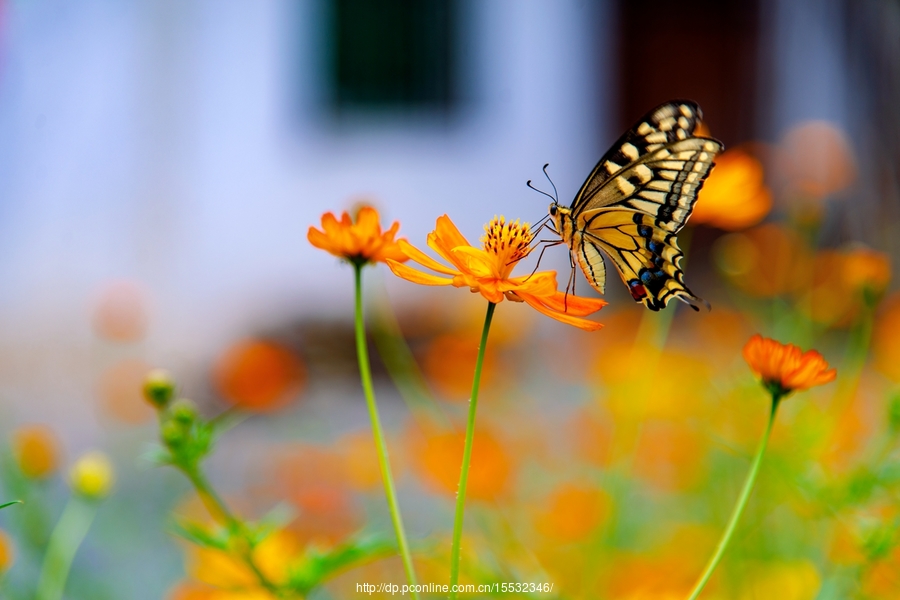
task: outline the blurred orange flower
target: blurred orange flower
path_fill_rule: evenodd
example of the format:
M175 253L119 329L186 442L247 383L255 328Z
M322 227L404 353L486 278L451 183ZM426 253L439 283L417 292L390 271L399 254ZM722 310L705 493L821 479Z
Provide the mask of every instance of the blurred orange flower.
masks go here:
M482 238L483 249L472 247L446 214L437 219L435 230L427 236L427 244L453 267L446 267L403 240L399 242L401 248L412 260L429 269L450 277L442 277L422 272L389 259L387 263L396 276L421 285L467 287L474 293L480 293L490 302L499 304L504 298L514 301L523 301L541 313L562 322L590 331L600 329L602 324L581 318L599 310L607 303L599 299L577 297L557 291L556 272L547 271L511 278L512 271L516 263L528 256L533 235L526 223L506 222L503 217L495 218L485 227L486 235Z
M809 274L811 270L811 252L796 233L784 227L774 224L764 224L743 232L727 234L719 239L714 246L714 256L718 267L735 285L748 294L759 297L771 297L794 292L809 285Z
M889 255L861 245L855 245L844 252L845 257L842 276L849 286L855 291L878 296L885 291L891 278L891 267Z
M433 488L452 494L456 493L459 481L460 466L465 440L463 433L411 430L410 435L410 447L415 466L425 481ZM467 498L486 500L491 500L507 491L513 477L513 465L512 458L491 431L487 428L481 427L475 432L467 491Z
M10 537L2 530L0 530L0 576L8 570L12 565L15 559L14 546Z
M772 208L772 196L770 190L764 185L764 173L762 165L754 156L740 148L727 150L716 159L716 165L704 184L693 211L691 219L692 224L705 223L721 229L734 231L754 225L763 219Z
M364 264L370 262L383 262L388 259L401 262L408 259L394 238L399 228L399 222L394 222L388 231L382 232L378 213L372 206L363 206L358 211L355 224L347 210L343 212L339 222L331 211L322 215L322 231L311 226L308 231L308 241L314 246L356 264Z
M19 427L14 433L12 442L14 455L23 474L31 478L43 478L53 474L59 468L60 451L58 439L54 433L49 427L41 425Z
M212 590L193 585L185 586L180 591L180 598L198 598L262 600L275 597L262 587L257 576L243 561L238 559L231 553L215 549L189 546L187 570L194 580L212 586ZM260 572L275 585L283 585L287 583L291 568L303 558L303 547L297 536L282 530L270 535L252 550L253 559Z
M900 329L900 294L894 293L887 299L879 312L873 332L872 346L875 367L884 375L894 382L900 382L900 338L897 334Z
M288 349L276 343L262 340L244 340L230 347L218 361L214 369L213 378L217 390L228 402L242 409L263 412L280 408L295 394L301 389L306 379L306 370L299 357Z
M803 390L833 381L836 377L836 370L831 368L819 352L812 350L805 352L793 344L784 345L772 339L756 334L748 341L743 350L743 356L754 372L761 378L764 385L771 393L784 396L795 390Z
M479 348L472 343L472 339L459 334L450 333L436 336L425 349L421 365L423 371L431 385L446 399L456 401L467 401L470 396L472 367L476 362ZM488 346L485 353L482 376L482 385L489 386L496 379L497 365L497 352L493 346Z
M611 501L610 496L593 485L572 482L560 485L549 496L546 507L537 515L536 524L539 531L547 537L563 542L573 542L586 539L611 513Z
M780 144L781 156L779 163L787 178L789 186L799 193L815 198L821 198L847 188L856 177L856 167L849 141L843 131L834 124L826 121L806 121L795 126L788 131Z

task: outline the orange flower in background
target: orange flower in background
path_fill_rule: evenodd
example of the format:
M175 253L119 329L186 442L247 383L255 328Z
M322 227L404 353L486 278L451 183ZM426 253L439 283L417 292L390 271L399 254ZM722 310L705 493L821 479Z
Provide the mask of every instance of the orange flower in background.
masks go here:
M884 375L894 382L900 382L900 338L897 334L900 329L900 294L894 293L886 299L879 313L873 332L872 347L875 367Z
M0 530L0 576L10 568L14 562L15 558L14 546L10 537L2 530Z
M543 510L538 513L535 524L540 532L547 537L562 542L573 542L583 540L589 537L603 521L609 517L611 510L611 499L607 493L588 483L570 483L563 483L551 493Z
M855 291L879 297L886 289L891 279L891 267L889 255L861 245L855 245L844 251L843 278L849 287Z
M846 135L837 125L826 121L805 121L791 128L784 137L779 146L781 153L780 168L784 171L789 187L798 192L814 198L822 198L847 188L856 178L856 168L852 150Z
M692 213L691 224L705 223L721 229L732 231L742 229L756 224L768 214L772 206L772 193L764 184L764 172L761 162L743 149L737 148L725 152L716 158L716 165L704 184Z
M14 456L23 474L31 478L43 478L53 474L58 469L60 460L60 449L57 437L49 427L41 425L33 425L20 428L14 432L12 443Z
M408 259L394 238L399 228L399 222L394 222L386 232L382 232L378 213L373 207L364 206L357 212L355 224L348 212L344 211L339 222L334 213L328 212L322 215L322 231L311 226L308 231L308 241L314 246L356 264L364 264L370 262L383 262L388 259L401 262Z
M288 349L276 343L259 340L245 340L234 345L226 351L216 364L213 375L215 385L220 394L233 405L246 410L265 412L281 408L295 394L301 389L306 379L306 370L299 357Z
M485 227L486 235L482 238L483 250L472 246L446 215L437 218L436 229L427 236L427 245L453 266L444 266L403 240L399 242L401 248L412 260L449 278L425 273L388 259L387 263L396 276L421 285L467 287L474 293L480 293L490 302L499 304L504 298L514 301L523 301L541 313L562 322L590 331L600 329L602 324L581 318L597 311L607 304L604 300L578 297L557 291L556 272L548 271L512 278L511 273L516 263L528 256L533 235L526 223L506 222L503 217L495 218Z
M833 381L836 377L836 370L830 367L821 354L814 350L802 352L800 348L791 344L785 345L757 334L748 341L743 350L743 356L752 369L762 380L764 386L774 394L784 396L795 390L803 390Z
M744 232L732 233L721 237L713 247L715 261L720 270L741 290L755 297L770 297L795 292L809 285L812 257L810 249L795 232L782 226L770 223L755 227Z
M422 478L431 488L451 494L455 494L458 487L461 460L465 441L463 433L412 430L410 434L410 454L413 458L414 465ZM505 448L489 429L482 427L475 434L473 445L471 468L469 475L467 494L468 499L492 500L508 490L514 475L514 465L511 457Z

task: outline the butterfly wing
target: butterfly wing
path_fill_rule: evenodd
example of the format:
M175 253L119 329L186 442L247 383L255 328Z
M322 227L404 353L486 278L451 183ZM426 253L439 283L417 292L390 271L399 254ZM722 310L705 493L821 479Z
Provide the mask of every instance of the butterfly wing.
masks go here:
M708 304L689 290L684 283L684 274L678 265L683 255L677 244L674 233L654 225L655 218L636 210L624 208L602 208L584 212L584 217L590 222L590 226L575 233L574 240L579 262L592 286L602 292L605 275L601 251L607 255L615 266L634 299L654 311L664 308L672 298L679 298L697 310L699 306ZM600 280L594 277L599 272Z
M680 140L691 138L702 118L702 112L699 106L691 101L670 101L652 110L619 138L596 165L581 187L571 206L571 210L575 213L593 202L600 189L606 184L625 166L630 165L649 153L662 147Z
M690 215L698 193L713 164L713 158L722 148L722 144L714 139L692 137L701 117L700 108L692 102L680 101L665 104L655 109L624 135L599 162L580 190L570 209L574 222L571 248L591 285L602 293L605 286L605 273L601 251L609 256L635 300L654 310L663 309L674 296L696 308L703 302L684 285L684 275L679 265L682 254L674 237Z

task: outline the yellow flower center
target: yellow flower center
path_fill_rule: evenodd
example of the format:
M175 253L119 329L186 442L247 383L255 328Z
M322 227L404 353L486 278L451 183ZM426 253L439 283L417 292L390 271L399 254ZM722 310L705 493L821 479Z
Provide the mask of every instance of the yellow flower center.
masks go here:
M505 217L495 217L485 227L485 234L481 239L485 251L495 256L502 270L511 269L515 263L527 256L532 250L531 243L533 239L533 234L528 223L520 223L518 219L512 222L506 222Z

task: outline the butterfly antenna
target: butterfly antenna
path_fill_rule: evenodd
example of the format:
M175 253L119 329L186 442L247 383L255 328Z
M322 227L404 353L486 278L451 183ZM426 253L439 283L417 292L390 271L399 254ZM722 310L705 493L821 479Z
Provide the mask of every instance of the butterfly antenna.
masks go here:
M555 202L557 202L556 198L546 192L543 191L539 189L532 185L531 180L528 180L526 183L527 186L533 190L538 192L546 196Z
M556 187L549 175L547 171L550 163L546 163L542 169L546 177L550 183L554 191L554 200L556 204L559 204L558 197L558 192Z

